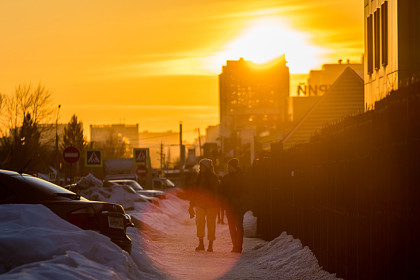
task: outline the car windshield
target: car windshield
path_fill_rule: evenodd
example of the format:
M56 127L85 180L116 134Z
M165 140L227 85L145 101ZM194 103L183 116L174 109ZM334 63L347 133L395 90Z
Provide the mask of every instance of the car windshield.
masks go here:
M132 187L135 191L143 190L143 189L140 184L139 185L136 181L132 180L124 180L120 181L109 181L112 182L122 185L128 185Z
M175 185L171 180L167 179L166 178L167 186L170 187L175 187Z
M68 196L72 196L76 194L66 189L54 184L44 180L35 177L29 176L23 175L25 176L16 176L14 177L28 184L38 188L38 189L42 189L43 192L46 193L53 195L60 194L67 194Z

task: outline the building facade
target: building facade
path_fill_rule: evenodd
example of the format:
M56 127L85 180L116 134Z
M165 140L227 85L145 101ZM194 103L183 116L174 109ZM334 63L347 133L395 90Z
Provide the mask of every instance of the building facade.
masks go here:
M376 101L382 99L393 90L395 90L404 85L420 78L420 1L416 0L364 0L364 15L365 67L364 75L365 91L365 109L373 109Z
M117 139L119 143L125 143L126 145L127 155L134 148L139 146L139 125L137 124L132 125L122 124L112 124L108 125L90 125L90 140L93 145L98 146L105 144L111 137Z
M289 71L284 55L278 59L266 65L257 65L242 58L236 61L227 61L226 65L222 67L222 72L219 76L219 99L220 135L223 137L230 137L234 134L239 134L245 131L252 131L257 134L262 131L275 129L283 122L288 120L287 104L289 95Z
M352 68L363 80L364 76L363 61L360 63L353 63L348 60L344 64L340 58L337 63L333 63L323 64L320 70L311 70L308 75L306 85L301 84L298 86L297 93L298 96L322 96L344 71L348 67Z

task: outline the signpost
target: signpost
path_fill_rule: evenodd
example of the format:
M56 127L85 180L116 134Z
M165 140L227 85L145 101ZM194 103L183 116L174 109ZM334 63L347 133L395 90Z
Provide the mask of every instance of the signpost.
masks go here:
M102 167L103 165L103 156L102 150L98 149L86 149L85 152L85 166L88 167Z
M135 148L133 149L133 153L134 163L137 165L142 165L146 166L148 165L149 149L150 148Z
M147 167L144 165L139 165L136 170L136 173L139 178L144 178L146 175L148 171Z
M78 161L80 157L80 153L78 149L74 147L70 146L70 147L65 148L63 152L63 159L69 163L70 163L70 182L72 182L72 164Z

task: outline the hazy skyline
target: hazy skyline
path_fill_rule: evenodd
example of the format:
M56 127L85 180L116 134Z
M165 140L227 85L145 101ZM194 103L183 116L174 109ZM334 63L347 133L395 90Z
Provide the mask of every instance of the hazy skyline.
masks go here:
M218 123L218 75L228 59L235 60L240 57L257 62L263 62L285 53L292 74L305 73L326 63L334 63L340 59L360 62L363 50L363 1L350 1L332 0L319 3L310 0L256 1L128 1L56 1L36 0L9 1L1 0L0 5L0 93L11 94L19 84L40 83L52 92L54 104L61 104L59 121L66 124L74 112L84 122L85 128L90 124L119 123L139 123L140 129L152 131L178 130L179 121L183 122L185 131L192 131L184 137L190 139L194 128L201 128Z

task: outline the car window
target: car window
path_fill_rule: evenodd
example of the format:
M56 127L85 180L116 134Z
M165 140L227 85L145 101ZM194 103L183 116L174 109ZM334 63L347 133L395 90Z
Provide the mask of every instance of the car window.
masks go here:
M66 195L73 197L74 193L59 186L41 179L34 177L26 175L13 175L11 176L0 176L0 184L5 186L14 192L17 195L13 201L14 202L18 201L23 203L30 202L34 202L41 201L47 199L51 199L51 197L57 197L57 194L62 194ZM7 195L5 190L4 196Z
M128 185L134 189L135 191L142 190L144 189L135 181L131 180L120 180L112 181L112 180L108 182L115 183L121 185Z
M137 191L138 190L142 190L142 188L138 183L134 181L130 181L129 184L133 189Z
M73 194L73 192L54 184L44 180L35 177L27 176L19 176L21 177L16 177L20 180L34 186L41 188L44 192L52 194L61 193L66 193Z

